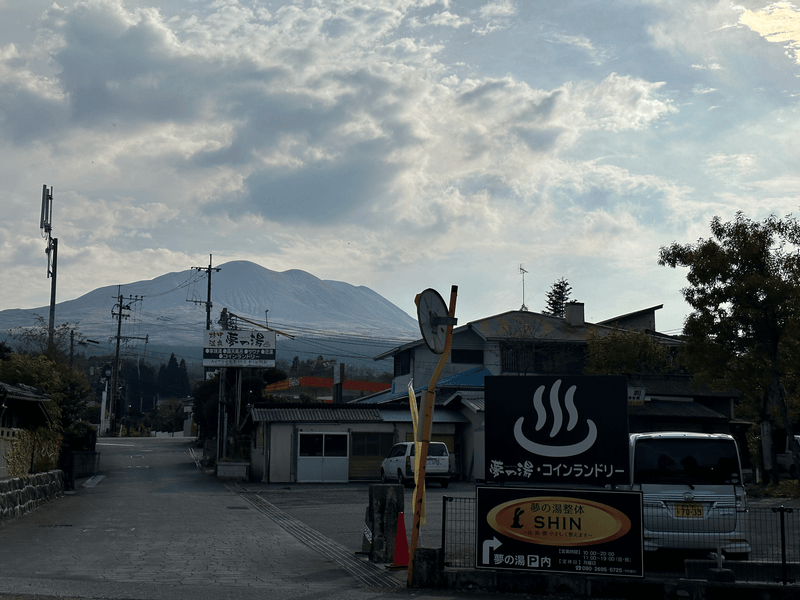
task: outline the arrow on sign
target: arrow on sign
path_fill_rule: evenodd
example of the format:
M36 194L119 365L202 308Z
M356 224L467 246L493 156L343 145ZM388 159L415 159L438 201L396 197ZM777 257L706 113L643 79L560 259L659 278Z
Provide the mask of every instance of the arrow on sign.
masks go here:
M483 564L488 565L490 564L490 549L495 550L503 544L495 537L491 540L485 540L483 543L483 554L482 556L483 560Z

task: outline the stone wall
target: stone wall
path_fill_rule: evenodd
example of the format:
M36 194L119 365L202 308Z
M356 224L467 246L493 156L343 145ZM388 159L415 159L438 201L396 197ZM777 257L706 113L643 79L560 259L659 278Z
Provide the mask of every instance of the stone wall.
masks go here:
M58 470L28 475L24 477L5 479L0 480L0 526L9 520L27 513L63 495L64 489L64 473Z

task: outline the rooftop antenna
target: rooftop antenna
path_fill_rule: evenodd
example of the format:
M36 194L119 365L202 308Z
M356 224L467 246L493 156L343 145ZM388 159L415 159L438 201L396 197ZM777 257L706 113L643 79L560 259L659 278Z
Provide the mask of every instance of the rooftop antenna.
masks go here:
M519 264L519 272L522 276L522 291L523 301L521 306L520 311L528 311L528 307L525 304L525 280L524 276L528 271L524 268L523 264Z
M42 193L41 211L40 220L40 228L42 231L42 237L47 240L47 247L45 251L48 257L47 277L51 279L51 294L49 316L48 341L48 352L52 355L54 351L54 329L56 294L57 266L57 253L58 239L52 237L53 186L49 189L44 183Z

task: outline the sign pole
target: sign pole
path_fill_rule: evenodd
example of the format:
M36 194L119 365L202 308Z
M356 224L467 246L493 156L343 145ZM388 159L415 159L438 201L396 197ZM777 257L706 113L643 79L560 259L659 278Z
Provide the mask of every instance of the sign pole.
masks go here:
M408 577L406 585L410 586L412 582L414 558L419 541L420 526L424 497L427 456L430 441L435 400L435 386L450 354L458 286L452 285L451 291L444 348L430 381L425 397L423 407L424 414L422 427L418 429L418 435L421 435L421 448L417 463L418 467L413 504L414 511L409 552Z

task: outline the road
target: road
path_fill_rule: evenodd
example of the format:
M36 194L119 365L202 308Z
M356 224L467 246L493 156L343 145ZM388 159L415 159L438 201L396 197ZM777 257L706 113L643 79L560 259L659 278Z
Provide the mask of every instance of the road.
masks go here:
M196 468L190 441L182 438L100 438L101 475L82 482L78 490L0 528L0 598L42 598L47 597L203 600L214 598L322 598L360 600L412 595L416 598L454 598L453 593L406 589L404 572L391 571L354 556L360 547L368 495L367 483L333 486L225 485ZM432 484L429 521L436 522L443 491ZM438 545L438 532L423 531L423 541ZM264 501L257 505L247 499L255 495ZM411 508L411 490L407 492L406 507ZM492 594L467 595L476 598L491 598Z

